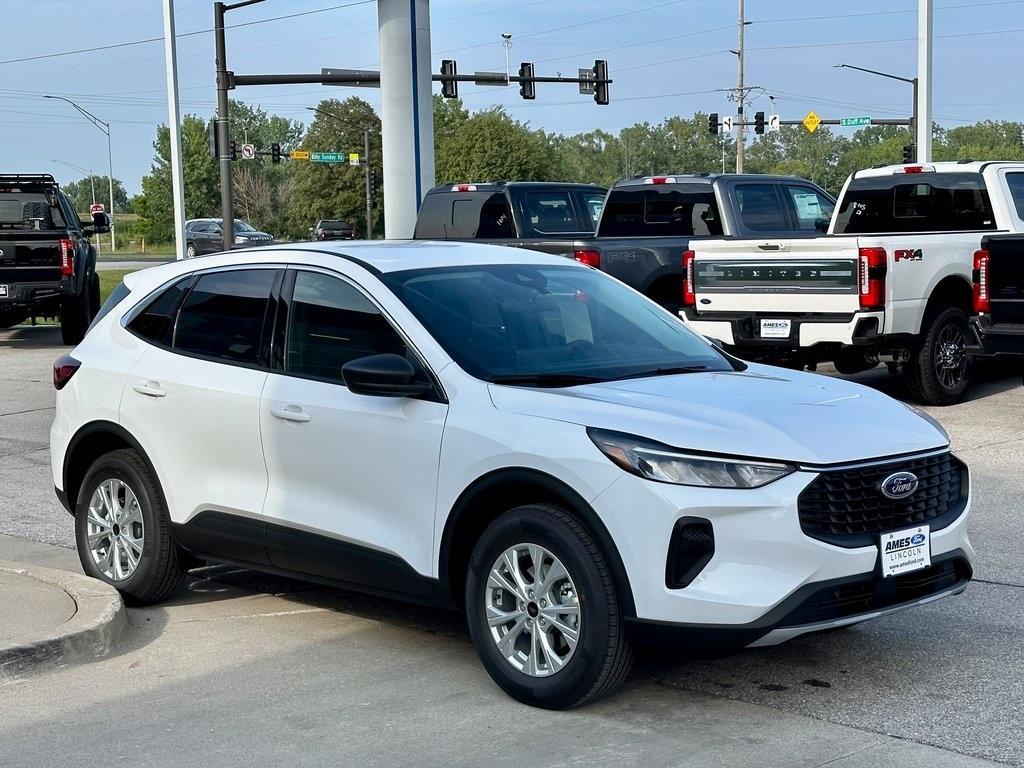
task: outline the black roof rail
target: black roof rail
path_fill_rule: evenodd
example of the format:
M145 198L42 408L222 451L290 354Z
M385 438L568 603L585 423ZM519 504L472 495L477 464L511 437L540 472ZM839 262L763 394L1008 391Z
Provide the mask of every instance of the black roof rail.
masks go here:
M958 162L958 164L967 164L975 162L973 159L962 159L956 162Z
M14 186L22 184L31 185L50 185L57 186L57 183L51 174L0 174L0 185L9 186Z

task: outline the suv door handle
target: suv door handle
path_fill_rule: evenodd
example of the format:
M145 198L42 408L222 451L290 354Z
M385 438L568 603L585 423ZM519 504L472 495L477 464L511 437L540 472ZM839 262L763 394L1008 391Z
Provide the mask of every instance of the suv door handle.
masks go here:
M144 383L138 383L133 385L133 390L138 393L149 397L160 398L166 396L166 391L160 387L159 383L155 381L151 381Z
M291 405L286 407L275 407L271 408L271 414L275 417L287 421L302 423L306 423L311 421L311 414L301 410L299 406Z

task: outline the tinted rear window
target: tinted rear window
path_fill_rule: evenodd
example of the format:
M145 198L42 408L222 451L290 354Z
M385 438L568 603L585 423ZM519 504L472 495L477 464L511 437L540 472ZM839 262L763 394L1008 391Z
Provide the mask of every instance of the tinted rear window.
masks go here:
M660 237L722 235L722 228L714 193L710 185L683 185L653 185L649 188L613 190L608 197L600 222L599 237Z
M238 270L206 274L199 279L180 309L174 334L173 350L191 353L235 363L257 364L263 327L272 284L276 273L271 269L255 270Z
M41 192L15 191L0 193L0 229L42 230L61 229L66 227L65 219L55 195L51 195Z
M150 299L146 305L131 321L128 326L129 330L148 341L166 346L170 346L174 320L179 304L193 281L193 277L189 276L179 280Z
M899 173L889 176L853 179L841 201L835 229L836 234L992 230L996 227L989 196L982 175L977 173L928 173L914 174Z
M1024 220L1024 173L1017 172L1006 174L1006 179L1010 194L1015 206L1017 212L1018 218Z
M517 190L515 194L520 211L524 237L541 237L569 233L585 233L594 231L592 225L581 221L574 205L571 189L541 189L527 189Z

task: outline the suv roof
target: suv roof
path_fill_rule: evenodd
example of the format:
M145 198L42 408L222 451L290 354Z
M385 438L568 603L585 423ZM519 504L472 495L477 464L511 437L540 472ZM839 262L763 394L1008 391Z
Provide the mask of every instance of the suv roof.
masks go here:
M461 182L449 184L439 185L429 190L428 194L451 192L462 192L483 191L521 187L535 187L585 189L602 191L606 189L599 185L581 182L566 182L506 181L502 180L490 182Z
M613 184L613 188L641 186L660 184L686 183L691 184L712 184L718 180L780 181L796 181L807 182L808 180L801 177L786 175L760 174L712 173L705 173L691 174L684 173L680 174L658 174L636 175L618 180Z

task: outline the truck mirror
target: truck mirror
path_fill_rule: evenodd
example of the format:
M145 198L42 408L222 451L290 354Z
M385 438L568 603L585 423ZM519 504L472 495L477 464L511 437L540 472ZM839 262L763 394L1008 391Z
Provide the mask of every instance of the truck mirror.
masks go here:
M109 232L111 227L111 220L109 215L104 212L97 212L92 214L92 227L94 234L104 234Z

